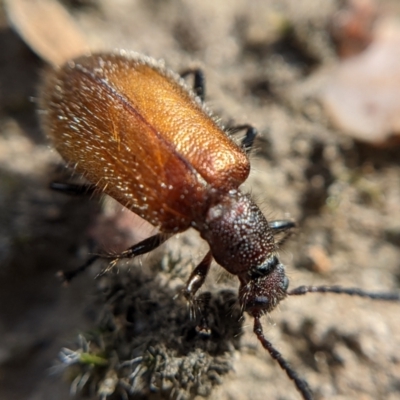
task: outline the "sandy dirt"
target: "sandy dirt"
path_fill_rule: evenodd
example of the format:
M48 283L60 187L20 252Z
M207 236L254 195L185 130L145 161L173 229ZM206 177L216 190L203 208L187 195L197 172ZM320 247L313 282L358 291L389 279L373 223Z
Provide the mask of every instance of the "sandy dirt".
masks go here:
M172 70L181 71L194 66L203 68L207 79L207 104L227 126L250 123L260 131L251 157L253 170L243 190L251 192L268 219L292 218L300 227L280 252L293 288L302 285L338 285L380 292L400 292L400 147L378 148L357 142L333 127L318 99L321 83L338 60L326 27L339 6L336 1L279 1L246 0L212 1L101 0L97 1L63 1L93 48L107 50L122 48L137 51L165 61ZM115 227L109 226L109 220L118 221L127 236L119 240L145 235L142 223L128 225L126 213L111 217L98 199L68 197L47 188L53 179L69 179L61 161L40 130L33 101L44 64L9 27L3 12L0 24L0 399L14 400L68 399L70 385L65 376L49 373L62 346L77 350L76 339L79 333L99 339L98 326L120 334L117 364L138 354L150 345L167 360L193 361L189 369L201 358L214 372L199 367L204 375L189 393L179 382L162 390L158 373L151 391L148 386L131 398L205 397L224 400L259 399L300 399L300 395L282 370L263 349L252 332L252 318L241 320L226 317L235 307L235 292L239 283L215 265L205 288L212 293L211 310L220 337L196 339L183 299L173 299L195 263L200 261L207 248L194 230L174 237L153 254L120 269L120 273L93 280L99 266L79 277L64 289L55 277L57 271L76 267L86 259L95 236L99 247L110 251ZM263 321L266 336L311 386L316 399L400 399L400 304L336 295L311 294L287 299ZM385 1L384 10L400 17L397 3ZM123 398L124 390L120 387L108 398ZM134 309L135 316L129 325L125 319ZM97 392L99 387L91 386L84 393ZM107 345L116 342L104 333Z

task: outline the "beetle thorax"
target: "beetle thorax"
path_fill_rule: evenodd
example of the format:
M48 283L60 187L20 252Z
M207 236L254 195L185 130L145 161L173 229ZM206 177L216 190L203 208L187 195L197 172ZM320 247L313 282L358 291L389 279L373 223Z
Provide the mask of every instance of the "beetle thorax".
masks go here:
M257 205L253 202L249 196L244 194L237 190L233 190L223 195L219 194L217 202L211 205L207 212L205 221L199 225L201 236L209 243L214 259L229 272L235 275L242 275L261 264L275 252L276 248L273 235L266 219Z

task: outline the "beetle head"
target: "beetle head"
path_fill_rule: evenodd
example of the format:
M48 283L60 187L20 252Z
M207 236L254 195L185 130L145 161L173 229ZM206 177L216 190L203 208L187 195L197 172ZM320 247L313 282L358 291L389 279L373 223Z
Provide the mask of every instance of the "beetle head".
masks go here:
M242 309L257 319L264 314L273 310L278 304L282 300L286 297L289 281L285 274L284 266L279 261L275 255L272 255L260 265L252 269L246 274L239 277L240 281L239 296L240 302Z

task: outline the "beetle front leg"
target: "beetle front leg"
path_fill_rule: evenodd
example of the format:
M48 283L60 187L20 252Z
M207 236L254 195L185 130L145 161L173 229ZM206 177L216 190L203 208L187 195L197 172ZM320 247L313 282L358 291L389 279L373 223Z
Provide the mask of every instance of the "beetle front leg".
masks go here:
M293 233L295 228L296 228L296 223L291 220L272 220L274 221L269 221L269 226L272 230L274 237L275 235L276 245L280 248L288 239Z
M209 251L200 263L192 272L189 278L183 291L184 296L188 301L192 301L194 299L195 295L200 288L204 284L207 274L208 274L213 257L212 256L211 251Z
M201 319L197 329L200 333L207 333L209 332L207 316L207 300L202 308L198 306L203 303L205 299L198 298L195 296L197 292L201 287L204 283L210 268L213 257L212 256L211 251L209 251L200 263L192 272L189 278L183 291L184 297L188 300L189 304L191 317L193 318L196 314L196 310L200 309Z

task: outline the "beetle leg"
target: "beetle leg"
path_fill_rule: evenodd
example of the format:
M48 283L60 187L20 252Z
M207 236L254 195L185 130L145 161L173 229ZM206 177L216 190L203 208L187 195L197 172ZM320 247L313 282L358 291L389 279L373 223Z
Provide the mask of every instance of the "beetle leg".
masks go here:
M184 289L183 288L183 293L184 297L188 300L192 312L193 310L192 306L196 304L195 300L195 296L197 292L204 283L207 275L209 271L212 260L212 255L210 250L200 263L192 272L188 280Z
M63 271L59 272L59 275L64 282L68 283L79 274L89 268L93 263L99 259L112 259L108 267L99 274L101 275L113 268L117 262L121 259L128 258L132 258L149 252L153 250L159 246L169 238L169 235L161 234L159 233L148 238L136 244L119 254L99 255L95 255L90 258L81 266L77 268L70 271Z
M197 334L203 335L203 337L211 335L211 330L209 326L210 305L211 295L209 292L206 292L197 297L194 304L196 304L198 311L199 309L200 317L199 322L196 327Z
M132 246L119 254L111 254L104 257L104 258L108 258L112 259L114 264L120 259L131 258L147 253L153 250L158 247L167 240L171 236L164 234L158 233Z
M293 233L293 229L297 226L296 225L293 221L289 220L272 220L274 221L269 221L269 227L272 229L274 236L280 235L281 236L277 238L276 243L277 246L282 246Z
M203 101L204 101L205 95L205 79L203 71L200 69L196 68L194 69L190 69L183 71L180 75L185 78L187 76L192 74L194 79L193 88L193 90L198 97Z
M296 223L291 220L272 220L274 221L269 221L269 226L273 231L274 234L284 232L286 232L296 227Z
M213 257L212 256L211 251L209 251L200 263L192 272L187 282L183 293L186 299L190 301L194 299L195 295L205 281L207 274L208 274Z
M246 152L250 151L253 145L256 136L257 136L258 132L254 127L248 124L244 124L244 125L235 126L235 127L229 129L229 133L234 134L242 130L246 130L245 136L244 137L241 142L241 146Z
M95 192L96 188L95 185L87 184L77 184L57 182L52 182L50 185L50 189L57 191L62 192L69 195L74 195L78 196L83 195L91 195Z
M97 260L102 257L95 255L91 257L83 264L83 265L70 271L60 271L56 274L64 283L68 283L78 275L82 272L83 272L88 268Z
M192 272L183 290L183 294L189 303L191 317L194 318L197 310L199 310L201 316L199 325L197 327L197 332L204 334L209 334L208 321L207 315L208 313L208 307L209 299L207 296L205 297L196 298L195 296L197 292L204 283L210 268L213 257L212 256L211 251L209 251L200 263Z

